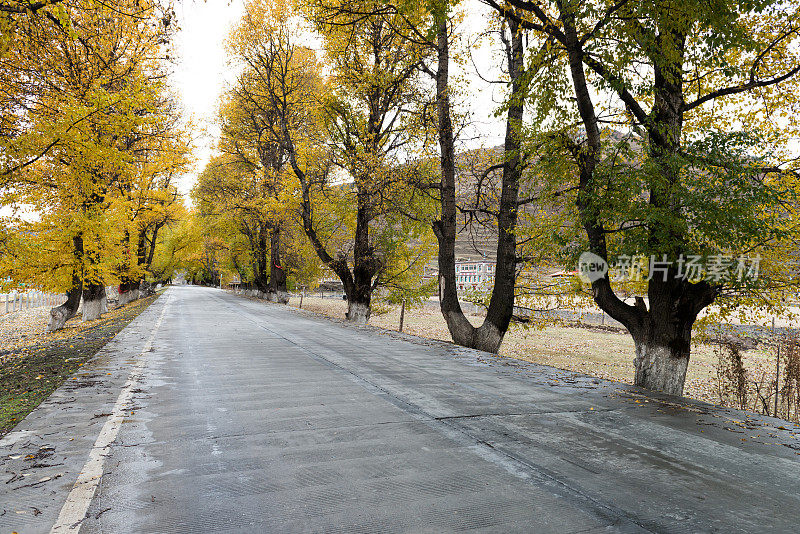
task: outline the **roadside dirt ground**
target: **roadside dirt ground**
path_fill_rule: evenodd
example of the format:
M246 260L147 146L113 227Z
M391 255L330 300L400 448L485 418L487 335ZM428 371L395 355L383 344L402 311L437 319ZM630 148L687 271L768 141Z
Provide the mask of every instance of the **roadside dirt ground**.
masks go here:
M0 316L0 437L12 428L87 361L103 346L159 296L155 295L112 310L97 320L81 322L80 314L68 321L64 329L51 333L45 332L50 307L44 307L11 313Z

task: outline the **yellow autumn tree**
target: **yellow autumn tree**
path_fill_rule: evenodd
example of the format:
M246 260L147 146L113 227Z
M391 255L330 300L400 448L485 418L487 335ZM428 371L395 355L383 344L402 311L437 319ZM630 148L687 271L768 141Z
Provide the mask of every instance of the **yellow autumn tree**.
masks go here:
M146 169L145 161L156 162L153 151L172 161L185 159L185 150L170 151L177 146L186 146L182 140L169 146L153 141L169 110L159 59L164 57L169 39L170 18L157 3L123 0L110 4L88 1L66 2L43 8L48 23L35 26L33 14L24 39L10 45L3 55L3 84L16 72L23 81L38 77L40 83L19 83L13 87L17 98L27 99L24 111L3 109L5 123L17 127L9 141L2 186L2 204L16 208L17 214L10 223L25 242L19 253L5 262L13 276L51 290L66 290L67 302L52 311L50 329L57 329L76 312L83 296L83 319L91 319L103 312L105 300L104 284L118 281L117 259L126 252L125 233L133 219L122 203L132 201L128 192L143 189L158 189L171 194L158 178L147 187L146 179L163 173ZM24 56L35 48L43 52L36 67L23 61Z

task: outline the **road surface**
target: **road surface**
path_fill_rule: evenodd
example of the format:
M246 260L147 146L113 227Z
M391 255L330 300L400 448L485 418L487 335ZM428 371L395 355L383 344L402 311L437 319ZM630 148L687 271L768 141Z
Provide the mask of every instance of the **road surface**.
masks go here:
M240 298L219 290L174 286L107 345L97 357L0 442L0 532L206 533L365 532L796 532L800 521L800 442L795 425L698 403L650 395L632 387L367 327L359 328L276 305Z

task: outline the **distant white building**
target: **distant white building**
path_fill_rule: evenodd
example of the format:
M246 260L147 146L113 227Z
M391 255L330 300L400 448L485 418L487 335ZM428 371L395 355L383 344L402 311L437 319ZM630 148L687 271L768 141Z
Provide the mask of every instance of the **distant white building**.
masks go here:
M486 261L457 261L455 265L457 287L459 291L493 286L495 273L495 263Z

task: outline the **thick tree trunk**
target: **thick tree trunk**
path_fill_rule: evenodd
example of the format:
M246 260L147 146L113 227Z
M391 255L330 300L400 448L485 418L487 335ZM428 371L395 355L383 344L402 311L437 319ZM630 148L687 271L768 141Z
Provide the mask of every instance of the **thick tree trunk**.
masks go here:
M359 325L365 325L367 324L371 314L371 307L369 301L363 302L359 302L352 299L348 299L348 309L346 316L347 320Z
M260 222L255 230L255 235L250 238L253 260L253 283L257 292L266 295L269 291L269 270L267 264L268 261L267 230ZM261 298L262 295L253 294Z
M344 277L343 285L348 305L348 310L344 316L347 320L356 324L363 325L367 324L371 315L371 304L372 286L370 282L371 277L365 280L362 273L362 278L355 276L351 278ZM360 272L354 268L354 273Z
M123 306L139 298L139 281L129 277L130 271L126 269L120 274L120 283L118 287L118 297L117 306ZM144 234L139 234L136 243L136 261L137 265L142 264L145 246ZM127 248L131 246L131 236L128 230L125 230L123 242Z
M593 287L596 301L605 312L624 325L632 335L635 345L635 385L651 390L673 395L682 395L691 349L691 336L693 325L699 313L713 302L719 289L704 281L694 283L678 278L675 269L670 269L665 278L651 280L648 289L649 310L641 297L636 297L636 304L632 306L624 303L614 295L606 278L594 282Z
M134 281L125 281L119 285L119 298L118 303L120 307L138 299L139 297L139 283Z
M354 264L352 276L352 284L343 284L348 302L348 311L346 315L346 320L359 324L366 324L371 314L371 299L373 288L373 277L378 270L376 264L377 260L374 256L374 251L369 242L370 201L367 194L359 190L357 201L356 226L354 241Z
M141 234L137 254L137 262L140 267L143 267L146 272L149 272L154 256L156 245L157 236L160 229L165 223L157 223L153 226L151 239L147 239L147 227ZM138 298L149 296L154 294L153 285L142 278L138 285Z
M699 312L713 301L717 291L705 282L694 284L676 279L677 273L671 269L666 280L655 277L648 282L648 294L650 306L643 331L631 330L636 346L636 373L635 384L648 389L675 395L682 395L690 354L692 326ZM660 44L669 50L670 60L655 64L654 73L655 91L648 149L662 176L649 182L650 205L656 210L668 213L681 213L681 202L675 192L680 180L680 154L684 99L682 83L685 36L678 31L671 31ZM685 227L677 226L673 220L666 229L663 222L649 223L648 247L655 252L667 255L674 260L684 253L689 240Z
M486 318L476 337L481 349L491 352L497 352L510 323L513 313L517 265L516 238L519 192L523 166L521 154L520 130L523 122L524 106L523 88L521 82L524 72L524 54L523 35L517 22L509 20L510 41L508 47L509 74L512 79L510 101L507 112L502 183L498 220L498 240L496 256L495 281L491 296Z
M58 306L51 309L50 314L50 318L47 331L50 332L62 329L67 321L76 315L80 304L82 292L82 282L78 276L73 276L73 287L66 292L67 300L64 304Z
M146 256L146 260L145 265L148 271L149 271L153 261L156 248L157 241L157 237L160 229L165 223L160 223L155 225L149 244L149 249Z
M445 14L439 16L437 35L438 64L436 72L438 128L440 151L441 183L440 188L441 215L439 220L433 222L433 230L438 242L438 263L441 289L440 308L454 343L469 347L473 346L474 328L462 311L458 297L455 269L455 243L457 231L456 220L457 215L454 134L451 117L448 87L449 73L449 49L448 20Z
M141 298L149 296L155 294L154 284L151 283L145 280L141 280L139 284L139 297Z
M678 396L682 395L690 355L688 351L677 350L672 346L661 344L647 340L638 340L634 337L636 350L635 365L635 385L650 390Z
M455 269L456 212L456 197L454 135L451 121L448 88L449 66L449 49L447 19L443 16L438 23L438 64L436 76L437 89L438 130L441 155L441 219L432 225L439 244L440 307L453 340L456 344L493 353L498 351L513 314L514 290L516 279L516 242L515 231L517 219L519 185L522 168L520 153L519 130L522 123L524 100L520 95L524 63L523 37L516 21L508 19L511 38L508 51L512 96L507 115L502 186L498 222L497 268L487 316L482 325L476 328L468 320L462 310L458 298Z
M270 240L270 272L268 290L268 300L278 303L287 304L289 300L289 295L287 289L287 275L284 267L281 262L281 233L279 228L274 228L271 233Z
M105 304L106 298L105 286L101 284L88 284L84 286L83 293L82 321L87 321L97 319L102 315Z
M643 314L639 326L632 325L629 329L634 340L636 353L635 362L635 385L651 390L673 395L682 395L690 355L692 326L696 317L694 310L684 309L676 309L663 299L658 299L651 303L651 309L645 313L643 301L640 301L639 308Z
M123 306L128 304L138 299L138 289L129 289L129 290L120 292L118 302L119 306Z
M66 292L67 302L50 310L50 319L48 325L48 331L52 332L63 328L66 322L71 318L75 316L79 308L83 289L83 280L81 276L84 253L83 238L82 233L72 237L73 248L72 252L79 270L74 271L72 277L72 287Z

